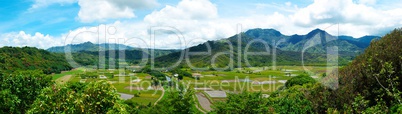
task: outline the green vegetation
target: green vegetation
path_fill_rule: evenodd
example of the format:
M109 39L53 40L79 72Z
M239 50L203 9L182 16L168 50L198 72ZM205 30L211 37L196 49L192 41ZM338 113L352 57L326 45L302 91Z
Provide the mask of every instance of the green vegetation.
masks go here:
M170 72L173 74L178 74L178 77L181 81L183 78L184 77L188 77L192 78L192 74L186 71L179 69L175 69Z
M309 76L310 75L305 74L301 74L301 75L294 77L288 80L285 84L286 87L289 88L295 85L301 85L309 83L316 83L316 80Z
M324 80L323 82L328 84L333 87L340 87L334 90L330 89L320 83L313 84L315 81L304 76L300 76L292 78L286 83L286 87L278 90L272 93L266 102L266 106L272 108L272 113L402 113L401 102L402 86L398 85L402 82L401 75L402 77L402 44L402 29L397 29L386 35L382 39L372 42L362 55L359 55L353 62L339 70L339 86L333 85L333 80ZM239 100L245 93L237 95L232 94L225 105L229 107L238 104L233 102L233 98ZM215 111L225 112L229 112L234 109L217 108ZM250 102L258 99L258 97L254 98L246 99L246 102ZM335 78L333 74L329 74L324 77ZM260 108L256 107L248 110L260 110ZM247 105L239 103L239 107ZM219 102L216 106L220 106Z
M52 52L56 55L65 57L65 48L69 48L74 61L83 66L93 66L94 68L98 68L103 69L101 68L111 69L120 68L124 68L128 65L125 63L120 63L123 62L137 64L141 63L143 59L149 59L151 55L150 56L151 51L154 54L153 57L157 57L169 54L170 53L176 52L179 50L171 50L153 49L155 50L147 49L135 48L128 46L120 44L107 44L109 43L101 44L94 44L90 42L87 42L79 44L70 44L66 46L50 47L47 51ZM99 58L103 58L105 62L100 64L99 62ZM114 65L110 65L109 61L114 61ZM121 56L122 53L125 56Z
M167 69L166 72L152 69L149 65L137 70L137 66L131 68L109 69L99 69L96 58L98 53L88 50L81 50L73 53L80 64L96 66L89 68L82 68L58 74L51 74L71 69L62 54L50 53L40 49L25 47L21 48L5 47L0 49L0 106L0 111L4 113L118 113L200 113L194 92L204 92L213 105L211 113L244 113L248 114L261 113L371 113L402 113L402 83L402 29L396 29L379 40L373 41L369 47L353 61L347 65L338 69L334 68L334 73L326 73L326 68L321 66L325 56L313 57L320 54L318 49L306 54L307 63L318 65L302 67L296 66L300 53L296 52L278 50L278 64L284 64L288 66L269 67L271 59L262 56L248 57L249 63L258 67L236 66L237 59L234 63L234 68L223 70L213 69L210 63L211 55L202 56L197 55L190 58L194 66L205 67L209 69L191 69L182 62L177 68ZM228 41L237 46L237 35L230 38L217 41L209 41L213 55L229 49ZM171 53L156 59L156 66L171 65L180 53ZM216 59L216 66L222 68L228 64L230 55L222 55ZM130 52L131 64L135 64L139 59L137 54L143 52L134 50L118 50ZM245 33L241 33L243 42L250 42L259 35L253 32L251 37ZM263 51L263 44L251 44L250 51ZM205 43L188 49L192 51L205 51ZM121 93L133 95L131 99L121 100ZM56 83L52 80L61 79L68 75L64 83ZM265 31L265 34L284 36L274 31ZM110 57L105 56L106 60L119 60L121 57ZM244 51L245 44L241 44L240 53ZM198 78L193 78L191 73L197 73ZM237 48L232 54L237 56ZM345 62L352 58L339 60ZM217 90L211 92L203 89ZM341 56L354 57L346 54ZM177 78L172 74L179 74ZM288 50L298 49L296 47L292 48ZM302 36L306 38L312 35ZM120 62L115 65L122 65ZM242 60L242 64L247 62ZM305 68L312 72L307 72Z
M168 76L160 71L156 70L150 70L152 69L148 66L144 68L137 72L144 73L146 73L151 75L152 76L156 79L161 80L166 80L166 76Z
M366 36L358 38L354 38L349 36L339 36L337 40L336 37L329 34L325 31L324 30L316 29L312 31L305 35L297 35L287 36L282 34L278 31L273 29L262 29L258 28L256 29L252 29L245 32L245 34L257 39L261 39L269 43L269 44L273 44L273 41L277 41L284 40L280 45L282 46L277 47L281 50L288 51L294 51L298 52L302 51L304 44L311 39L319 37L318 38L320 39L313 39L316 40L322 40L324 44L322 45L326 45L329 47L333 46L337 46L341 54L349 54L356 55L357 53L355 52L363 52L365 48L369 46L371 40L379 38L378 36ZM314 53L325 53L325 49L321 45L317 45L317 46L310 47L312 48L306 50L307 52ZM324 42L328 40L331 40L327 42Z
M195 107L195 102L193 98L194 93L193 90L187 90L182 89L178 90L172 90L166 93L166 97L165 98L158 102L158 104L144 111L143 113L178 113L182 114L195 113L199 113L199 112Z
M101 81L97 82L93 82L86 85L81 85L76 83L72 85L54 85L50 87L43 89L41 93L32 105L31 109L28 110L28 113L105 113L110 112L127 113L126 106L119 97L121 96L117 93L115 88L110 84L105 81Z
M231 114L235 113L248 114L267 113L272 112L271 108L267 106L269 102L268 103L268 99L264 98L263 98L261 93L254 93L244 92L240 94L229 94L227 100L223 102L218 102L214 103L214 105L212 113L222 114L225 113L231 113Z
M402 86L398 84L402 83L401 75L402 77L402 45L400 45L402 42L402 29L397 29L386 35L380 40L375 41L371 43L371 44L362 55L360 55L350 64L339 71L340 79L340 88L333 92L337 96L333 99L339 102L335 108L345 110L354 107L349 105L356 101L356 97L360 95L362 99L367 100L366 106L359 106L364 107L356 110L352 110L352 112L359 112L363 109L378 109L377 104L389 108L381 108L382 112L393 112L390 109L401 105L401 96Z
M61 55L51 53L44 50L30 47L21 47L23 48L15 47L3 47L1 48L0 49L0 72L3 73L9 74L15 71L20 70L40 70L47 74L55 73L59 73L63 71L71 70L72 68L67 62L64 58L64 56L59 56Z
M2 101L0 106L1 112L8 113L26 113L24 109L28 109L30 108L32 103L36 100L37 96L41 94L41 90L51 85L52 84L51 79L51 77L47 76L40 71L36 70L37 71L16 71L15 73L7 75L0 75L0 97L1 101Z
M62 73L58 74L51 75L53 80L55 80L67 75L72 75L77 74L83 72L82 69L75 69L75 70L60 72Z
M166 67L171 66L178 62L180 63L179 67L186 67L193 66L203 70L232 70L239 67L247 67L254 66L252 67L272 66L273 64L272 60L273 56L273 46L270 44L264 44L255 40L262 40L249 35L245 33L241 33L234 36L228 38L216 41L209 41L199 45L188 48L180 52L175 52L164 56L156 57L154 65L158 67ZM302 65L301 55L302 55L301 49L291 51L287 50L276 49L275 58L276 56L276 65ZM304 52L304 65L324 66L327 61L326 53L322 52ZM340 65L345 65L351 61L356 55L356 49L350 49L351 52L340 52L338 60ZM209 53L211 54L199 55L192 55L188 52L202 52ZM254 55L248 54L251 52L259 52L266 55ZM297 48L303 48L304 45L298 44ZM184 59L180 59L184 55L189 58ZM316 49L321 49L324 47L316 47ZM237 42L240 36L241 42ZM239 56L242 60L237 60ZM240 62L242 66L237 66ZM267 40L271 41L271 39L264 39ZM305 43L305 41L299 43ZM324 39L326 37L321 37ZM313 36L308 37L312 38ZM240 47L240 50L237 48ZM228 68L224 68L228 66Z

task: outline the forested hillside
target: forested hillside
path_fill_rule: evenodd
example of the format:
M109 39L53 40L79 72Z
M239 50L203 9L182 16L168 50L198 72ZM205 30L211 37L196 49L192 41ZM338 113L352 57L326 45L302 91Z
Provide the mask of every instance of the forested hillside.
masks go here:
M142 62L142 60L149 61L151 50L145 49L147 50L117 50L97 51L83 51L75 52L71 53L72 57L73 60L79 64L83 66L93 65L99 67L99 59L105 60L104 64L104 68L109 68L109 60L113 60L115 64L114 68L118 68L120 64L118 63L120 62L124 62L127 64L138 64ZM170 53L177 52L176 50L154 50L154 56L152 57L158 57L166 55ZM63 57L64 60L66 56L66 54L65 53L54 53L55 55Z
M400 114L402 111L402 97L401 99L402 91L402 76L402 29L396 29L382 38L374 42L369 46L363 54L358 56L354 61L347 66L340 70L339 74L340 76L340 82L339 89L334 92L336 99L339 103L338 104L338 108L342 107L343 104L350 104L357 101L355 100L359 97L361 97L362 102L366 104L359 104L360 108L354 111L359 113L368 110L372 109L379 108L380 112L390 112L398 110Z
M3 73L10 73L14 71L21 70L42 70L45 74L58 73L62 71L69 70L73 69L72 68L66 61L64 57L60 55L54 54L42 49L38 49L33 47L3 47L1 48L0 49L0 72Z
M115 63L115 68L119 68L119 61L123 61L130 64L139 64L145 58L148 62L150 57L158 57L166 55L174 52L178 52L179 50L170 49L172 50L159 49L147 49L135 48L128 46L120 44L111 44L107 43L99 44L94 44L90 42L86 42L79 44L71 44L64 46L58 46L47 49L47 51L52 52L56 55L61 56L65 58L66 54L64 49L68 47L72 50L70 50L73 60L79 64L83 66L93 65L99 68L99 59L103 59L107 61L103 63L104 68L109 68L109 60L113 60Z

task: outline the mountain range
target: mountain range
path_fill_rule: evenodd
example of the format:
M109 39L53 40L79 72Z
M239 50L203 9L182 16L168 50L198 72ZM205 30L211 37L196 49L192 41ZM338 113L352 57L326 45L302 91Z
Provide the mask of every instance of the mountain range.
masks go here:
M338 61L342 64L346 64L352 60L357 55L363 52L366 47L369 46L371 41L381 37L375 36L366 36L359 38L355 38L348 36L334 36L323 30L316 29L304 35L285 35L274 29L267 29L255 28L228 38L212 41L208 41L198 45L181 50L162 50L156 49L155 61L154 61L153 65L161 67L166 67L178 63L182 66L205 67L210 67L221 68L228 65L235 66L239 65L244 66L265 66L274 64L283 65L301 65L303 60L304 64L309 64L320 65L327 62L326 48L336 46L340 56ZM71 47L71 52L78 53L83 53L96 56L96 51L120 50L115 52L125 51L126 55L131 55L124 58L134 61L133 63L139 63L142 58L142 49L119 44L94 44L90 42L86 42L81 44L72 44L65 46L52 47L46 50L57 53L64 52L64 48L68 46ZM255 55L249 56L245 55L245 52L261 52L266 54L260 55ZM200 54L191 54L188 52L203 52ZM272 62L276 58L276 63ZM149 51L145 53L149 54Z
M282 34L278 31L273 29L258 29L249 30L243 33L238 34L228 38L215 41L210 41L185 49L181 52L177 52L156 58L154 65L156 66L165 67L173 65L177 62L186 67L192 66L208 68L214 67L215 68L222 68L229 65L234 67L255 66L269 66L274 64L279 65L326 65L327 61L327 47L331 47L336 46L339 54L338 61L340 65L345 65L351 61L356 55L363 52L366 47L369 46L371 41L381 37L375 36L367 36L359 38L355 38L348 36L338 36L340 37L333 36L322 30L316 29L305 35L295 35L287 36ZM186 56L185 60L178 59L183 55L188 55L190 52L208 52L201 55ZM269 52L265 55L259 55L245 56L246 52Z
M69 44L65 46L61 46L51 47L47 49L47 51L59 53L65 52L65 48L68 47L70 47L71 50L68 51L72 52L87 51L97 51L114 50L131 50L136 48L128 46L122 44L108 43L96 44L89 42L83 42L85 43L77 44Z
M304 49L310 53L325 52L324 48L321 47L337 46L339 51L344 52L360 53L368 46L373 39L381 38L378 36L366 36L358 38L354 38L350 36L335 36L331 35L324 30L318 29L313 30L305 35L297 35L297 34L289 36L281 34L279 31L272 29L262 29L258 28L249 30L245 34L249 36L257 39L261 39L267 42L272 45L272 44L276 44L278 49L285 51L293 51L300 52ZM305 45L306 44L313 44L315 45Z

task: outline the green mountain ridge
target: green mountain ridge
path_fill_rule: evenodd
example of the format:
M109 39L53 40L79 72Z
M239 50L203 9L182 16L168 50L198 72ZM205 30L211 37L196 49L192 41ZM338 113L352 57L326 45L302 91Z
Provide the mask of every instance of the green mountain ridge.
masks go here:
M153 57L157 57L169 54L170 53L176 52L179 50L170 49L172 50L164 49L147 49L137 48L121 44L109 43L96 44L89 42L85 42L80 44L69 44L65 46L58 46L47 49L47 51L52 52L59 56L66 57L65 52L71 52L72 57L75 62L82 66L94 65L99 68L99 67L103 68L101 67L109 68L109 60L113 60L115 64L115 68L118 68L119 64L119 61L124 61L127 63L138 63L144 59L148 60L151 56L151 53L153 53ZM106 61L102 63L98 63L100 58ZM69 49L69 51L66 51L65 48Z
M63 56L57 54L51 53L45 50L32 47L4 47L0 48L0 72L3 73L11 73L15 71L22 70L37 70L35 69L41 70L45 73L48 74L55 73L59 73L62 71L71 70L72 68L67 62L64 58Z
M272 45L276 43L278 48L284 51L291 51L300 52L304 50L311 53L323 53L326 49L321 47L337 46L339 51L353 53L359 53L363 52L365 48L369 46L370 42L374 39L379 39L379 36L366 36L359 38L355 38L348 36L334 36L321 29L317 29L313 30L305 35L300 35L294 34L296 35L287 36L282 34L278 31L273 29L262 29L259 28L255 29L250 29L244 33L256 39L261 39ZM306 46L305 44L310 42L315 42L316 45L311 47Z
M156 58L153 65L164 68L179 63L179 66L192 67L213 68L222 68L226 66L234 67L257 66L269 66L274 64L281 65L325 65L327 61L327 47L338 47L338 61L340 65L345 65L353 59L357 55L363 52L366 47L370 44L371 40L378 38L377 36L367 36L360 38L356 38L345 36L337 37L333 36L322 30L316 29L305 35L297 35L287 36L274 29L262 29L259 28L255 29L251 29L245 32L228 38L215 41L210 41L182 50L184 51L168 54L168 55ZM269 52L265 55L254 55L245 57L245 51L247 48L249 52ZM204 52L204 55L192 55L191 52ZM272 58L276 58L276 62L274 63ZM206 49L212 49L209 51Z

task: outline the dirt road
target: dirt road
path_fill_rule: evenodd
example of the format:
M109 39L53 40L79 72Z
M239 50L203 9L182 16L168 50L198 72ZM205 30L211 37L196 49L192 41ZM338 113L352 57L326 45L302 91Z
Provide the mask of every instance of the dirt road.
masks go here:
M55 80L57 82L55 83L63 84L69 81L69 79L73 76L71 75L66 75L64 76L59 78Z
M211 103L206 97L203 93L196 93L196 96L202 108L208 111L211 111L212 110L211 105Z

